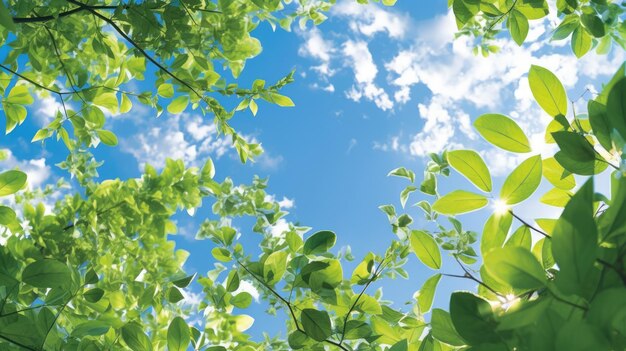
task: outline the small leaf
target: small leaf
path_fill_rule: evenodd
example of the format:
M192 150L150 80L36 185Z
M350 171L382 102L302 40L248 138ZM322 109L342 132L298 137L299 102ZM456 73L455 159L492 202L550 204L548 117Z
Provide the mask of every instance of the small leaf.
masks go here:
M474 121L474 126L484 139L492 144L505 150L518 153L526 153L532 151L528 139L520 127L511 118L498 114L483 114Z
M157 90L157 94L165 98L172 98L174 94L174 88L172 84L168 83L164 83L160 85L159 86Z
M102 297L104 294L104 290L103 290L99 288L95 288L87 291L83 293L83 297L89 302L94 303L98 302Z
M111 146L115 146L118 144L118 140L116 135L113 132L101 129L100 129L96 131L100 140L106 145Z
M437 273L426 280L422 286L417 297L419 309L421 314L425 314L431 309L437 286L441 278L441 274Z
M323 341L330 337L332 332L331 327L331 323L329 315L326 311L320 311L313 309L308 308L302 310L301 319L302 326L306 334L311 338L319 342Z
M393 170L388 173L388 176L394 176L406 178L410 180L412 182L414 182L415 178L415 173L403 167L401 167Z
M492 182L490 173L485 163L479 154L472 150L455 150L447 153L447 159L449 164L482 191L489 192L492 190Z
M0 174L0 196L4 196L13 194L20 190L25 186L27 178L26 174L20 171L14 170L10 170Z
M557 77L547 69L536 65L532 65L528 75L528 79L531 91L535 99L545 112L554 117L561 115L565 116L567 113L567 104L568 102L565 90Z
M573 52L577 58L581 58L583 56L591 49L593 42L592 38L582 26L578 26L574 31L572 35L571 42L571 46Z
M511 36L516 43L521 46L526 38L529 30L529 25L528 20L520 11L513 9L509 14L507 22L507 28L509 29Z
M189 102L189 97L185 95L181 95L171 101L169 105L167 107L167 111L172 114L179 114L183 112L187 107Z
M324 253L334 246L336 241L336 236L334 232L328 231L319 231L314 234L305 241L304 246L304 254L308 255Z
M500 197L505 202L510 205L519 203L531 196L540 184L542 171L542 162L540 154L531 157L524 161L514 170L509 175L506 179L501 190Z
M485 196L462 190L455 190L438 199L432 206L433 210L443 214L450 215L459 214L474 211L484 207L489 203Z
M432 236L422 231L416 230L411 231L410 240L411 248L422 263L433 269L441 269L441 254L438 245Z
M495 248L500 248L504 243L512 223L512 214L508 211L502 214L495 213L490 216L484 226L481 240L480 251L484 254Z
M15 85L10 91L7 97L6 101L12 104L27 105L33 104L34 100L28 89L25 85Z

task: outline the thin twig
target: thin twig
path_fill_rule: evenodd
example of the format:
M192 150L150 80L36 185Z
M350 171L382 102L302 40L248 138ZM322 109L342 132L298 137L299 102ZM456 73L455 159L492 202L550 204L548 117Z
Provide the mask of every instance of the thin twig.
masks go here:
M549 239L551 239L551 236L545 232L531 225L518 216L511 210L509 210L509 213L515 218L519 221L523 223L524 225L540 234Z

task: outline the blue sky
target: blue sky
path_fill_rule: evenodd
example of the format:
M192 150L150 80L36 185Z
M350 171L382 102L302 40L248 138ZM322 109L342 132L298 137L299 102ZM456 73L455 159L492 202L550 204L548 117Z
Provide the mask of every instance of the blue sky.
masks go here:
M555 22L554 18L532 22L528 42L520 48L507 37L497 39L502 51L487 58L472 55L472 41L465 37L453 42L454 22L446 7L447 1L399 1L395 7L360 6L350 1L339 1L329 15L329 20L316 28L272 31L268 24L262 24L253 34L263 42L263 53L248 62L239 83L245 87L258 77L272 83L295 68L297 81L283 90L297 105L292 108L281 108L261 103L257 117L245 110L233 119L233 125L244 134L261 142L267 152L254 163L242 165L227 141L217 138L210 121L191 111L178 116L163 115L157 119L153 111L136 107L127 115L110 117L107 123L121 138L117 148L98 147L93 153L106 164L100 169L101 179L138 177L145 162L161 167L166 157L183 158L189 165L202 165L207 157L215 159L218 180L230 175L238 183L250 183L254 174L270 178L269 192L289 207L288 220L320 230L329 228L338 234L338 248L349 244L358 259L371 250L381 254L393 236L386 218L377 207L388 202L399 206L399 194L407 182L385 176L393 168L405 166L414 170L420 182L427 153L450 148L473 148L480 151L495 176L495 190L503 182L502 177L524 158L537 153L551 156L552 148L543 144L543 129L550 120L532 100L526 77L530 64L546 66L560 77L571 97L578 98L586 89L597 90L624 59L624 52L617 49L607 56L588 55L579 61L571 54L566 42L549 42L549 33ZM58 102L45 98L33 105L29 119L12 133L0 139L0 146L12 151L7 167L19 166L29 173L32 185L47 184L66 174L53 165L66 157L65 148L53 141L31 144L30 140L38 128L54 113ZM512 116L528 134L533 144L533 154L517 156L488 147L471 128L471 121L485 112L498 112ZM176 237L179 246L192 252L186 268L203 273L212 267L209 243L199 245L191 239L209 209L202 209L193 217L183 214L177 217L183 235ZM385 298L401 302L410 300L414 291L433 273L413 259L407 267L411 275L410 285L403 281L385 282ZM446 291L453 289L474 289L468 282L443 279L436 305L447 306ZM521 205L524 218L558 217L558 208ZM462 218L472 230L481 231L481 222L490 214L488 209ZM442 185L444 192L452 188L471 189L471 184L456 175ZM450 263L443 272L458 273L458 268ZM577 110L585 110L585 98L576 102ZM420 213L414 208L407 211L419 222ZM261 318L262 306L256 306L254 318ZM414 194L409 205L426 197ZM257 333L266 327L257 325L252 328ZM550 188L544 184L537 195Z

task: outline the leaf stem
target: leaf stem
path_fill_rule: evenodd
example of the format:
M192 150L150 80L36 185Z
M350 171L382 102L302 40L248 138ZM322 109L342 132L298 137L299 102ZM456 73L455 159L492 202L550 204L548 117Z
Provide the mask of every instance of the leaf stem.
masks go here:
M511 210L509 210L509 213L515 218L519 221L521 222L527 227L531 229L549 239L551 239L551 236L545 232L531 225L527 222L518 216Z

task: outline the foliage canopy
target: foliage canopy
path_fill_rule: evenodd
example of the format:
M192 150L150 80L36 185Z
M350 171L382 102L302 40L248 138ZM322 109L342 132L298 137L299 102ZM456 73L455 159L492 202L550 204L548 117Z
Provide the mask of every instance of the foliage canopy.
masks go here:
M160 173L148 164L140 179L96 181L98 164L86 149L99 144L116 145L117 137L105 127L106 114L127 113L135 102L177 114L190 106L214 117L221 132L231 137L242 161L261 152L260 146L243 140L227 123L237 110L248 108L256 114L258 98L286 107L294 104L278 90L293 79L291 73L271 87L257 79L251 88L240 88L215 71L218 64L227 67L236 79L247 61L262 49L251 31L262 21L289 29L292 21L320 23L333 1L207 1L203 0L85 3L75 0L43 2L33 1L0 2L0 23L3 45L10 48L2 69L3 106L8 133L25 120L29 103L47 94L57 95L65 105L51 124L38 132L33 141L55 136L65 142L71 154L60 166L77 178L80 188L58 200L48 215L41 201L63 186L26 190L27 175L17 169L0 172L0 195L6 200L0 208L0 224L9 238L0 247L0 348L35 350L98 350L102 349L159 350L327 350L621 350L626 348L626 64L621 66L599 95L589 101L587 114L568 112L571 101L557 76L541 66L531 66L527 80L537 104L553 119L546 129L546 141L559 148L552 158L534 152L525 133L512 118L494 112L477 117L473 127L488 142L511 153L528 154L497 190L483 158L474 150L454 150L432 155L419 185L414 171L401 167L388 173L409 183L400 195L400 206L380 205L395 235L384 252L371 252L359 260L352 272L343 271L345 262L355 258L348 252L333 253L337 234L328 230L307 234L311 229L291 223L279 237L270 228L287 213L266 194L267 181L256 177L250 185L235 185L229 177L218 183L211 159L200 170L170 159ZM555 39L571 38L574 54L582 57L594 44L601 53L612 42L624 46L623 6L610 1L557 1L561 23L554 32ZM492 39L503 20L514 39L521 46L528 30L528 21L548 15L546 1L494 1L450 0L461 33ZM172 218L179 210L191 210L209 202L216 220L205 220L195 238L212 246L212 255L219 263L204 276L183 271L188 254L167 237L178 230ZM383 301L381 291L367 291L373 282L408 276L404 268L412 254L435 273L424 282L408 309ZM245 333L255 319L242 312L252 304L252 296L239 288L245 280L258 288L270 314L285 313L288 337L255 341ZM554 187L538 201L564 209L559 218L526 219L515 208L534 194L544 178ZM439 281L450 278L468 279L477 284L477 292L452 292L448 311L432 307ZM463 227L460 215L486 207L496 201L499 209L488 218L481 234ZM260 237L259 248L245 248L238 240L241 231L232 221L246 216ZM406 203L417 189L431 197L416 204L429 225L417 228ZM156 66L154 91L131 92L129 82L146 77L148 63ZM438 184L454 171L467 179L467 186L440 195ZM184 304L185 292L194 281L203 289L199 306ZM595 193L594 182L611 179L611 194ZM226 109L215 96L238 96L237 107ZM488 43L478 50L495 51ZM189 319L200 316L200 327ZM460 273L450 273L450 261Z

